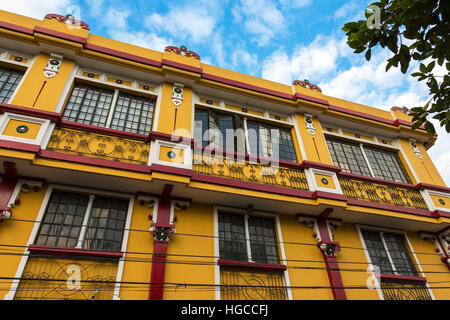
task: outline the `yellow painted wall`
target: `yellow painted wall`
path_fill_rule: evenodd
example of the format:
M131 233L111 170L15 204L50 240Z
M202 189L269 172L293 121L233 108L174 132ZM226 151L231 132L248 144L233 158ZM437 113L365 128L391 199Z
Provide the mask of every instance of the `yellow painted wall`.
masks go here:
M214 230L213 207L209 205L194 203L185 211L175 211L176 223L175 221L176 234L169 240L165 279L166 282L180 283L215 284L214 269L214 237L200 237L186 236L181 234L197 234L210 236L214 236ZM164 299L173 300L177 299L184 300L194 300L198 299L215 300L215 293L212 287L199 287L179 286L178 288L172 287L166 289L164 293ZM190 257L181 255L205 256L207 257Z
M147 300L149 293L149 285L151 277L151 267L153 247L153 235L149 232L144 231L149 230L151 225L151 219L148 217L153 213L153 209L141 205L137 199L135 199L127 246L123 272L121 289L120 290L120 300ZM127 283L128 282L133 282L138 284ZM140 231L132 231L135 230L142 230Z
M421 143L416 143L420 152L422 153L422 160L414 153L409 141L405 139L399 138L399 141L404 152L419 178L420 182L442 186L446 186L441 176L433 163L426 150Z
M177 130L177 135L186 134L182 136L190 137L191 125L192 93L192 89L187 87L183 87L183 103L178 107L173 104L172 100L173 84L171 83L164 83L162 89L162 93L160 111L157 131L169 134L174 134L174 129ZM177 110L176 115L176 124L175 121L175 110Z
M421 238L417 232L408 232L407 235L413 249L416 254L417 259L431 288L434 297L438 300L450 300L450 290L449 286L450 280L450 271L446 265L440 261L440 257L436 252L433 244ZM447 287L447 289L438 289L435 287Z
M301 287L310 286L328 287L330 286L325 265L322 254L317 246L317 242L313 236L314 230L309 228L298 222L295 216L280 215L280 221L286 257L290 282L290 286L297 286ZM331 289L325 288L323 289L292 289L292 296L294 300L333 300ZM294 260L304 260L302 261L292 261Z
M48 79L45 77L43 71L49 60L50 56L46 54L39 54L19 89L11 104L16 105L36 108L37 109L48 111L54 111L71 72L74 66L74 62L69 60L64 59L58 73L55 77Z
M332 165L332 160L327 148L325 138L319 121L317 118L313 118L313 123L315 130L315 135L311 135L308 131L306 127L305 118L303 114L296 114L296 120L298 124L299 129L301 138L306 154L306 160L327 164Z
M1 265L1 277L10 278L15 278L22 256L25 251L24 246L27 246L32 229L34 226L34 222L19 221L22 220L35 221L42 203L47 187L43 187L40 191L35 192L31 191L27 193L21 192L19 196L21 203L13 207L12 212L11 219L3 221L0 225L0 243L18 247L1 246L0 252L3 253L0 257ZM0 301L9 291L13 280L4 279L2 282L0 293Z
M41 124L19 120L11 119L6 126L5 129L2 134L7 136L11 136L16 137L27 139L35 139L37 136L42 125L43 124ZM17 132L17 127L23 125L27 126L29 130L27 132L21 133Z

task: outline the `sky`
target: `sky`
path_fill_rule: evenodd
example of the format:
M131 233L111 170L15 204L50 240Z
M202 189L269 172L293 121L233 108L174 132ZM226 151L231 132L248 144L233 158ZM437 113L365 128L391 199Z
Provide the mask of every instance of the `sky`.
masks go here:
M368 63L361 54L354 54L347 44L345 34L340 28L347 22L363 19L365 10L372 1L362 0L208 0L182 1L130 0L126 1L112 0L16 0L0 2L1 9L41 19L48 13L72 14L89 25L92 33L159 51L169 45L184 46L200 55L202 62L290 85L293 80L307 79L319 86L325 94L382 109L389 110L393 106L405 106L410 108L426 104L429 98L427 86L409 75L418 69L418 64L412 63L406 76L394 67L385 73L386 59L390 57L388 50L380 49L372 51L372 60ZM438 136L437 142L428 152L448 186L450 186L450 135L434 121ZM434 72L442 75L445 69L436 65Z

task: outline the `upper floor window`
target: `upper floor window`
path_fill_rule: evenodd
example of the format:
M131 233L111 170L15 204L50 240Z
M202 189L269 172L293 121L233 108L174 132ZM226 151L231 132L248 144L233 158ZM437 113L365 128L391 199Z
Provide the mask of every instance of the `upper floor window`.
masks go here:
M326 137L328 148L334 164L341 167L345 171L356 174L375 177L405 183L412 183L397 153L396 152L370 146L363 144L355 143Z
M209 146L226 150L230 150L268 158L277 158L283 161L297 162L297 158L290 129L248 119L236 114L216 112L208 109L196 109L195 116L195 138L201 142L203 146Z
M279 257L274 220L269 218L227 213L219 213L218 221L219 223L219 244L220 258L222 259L253 262L275 264L279 264Z
M8 103L18 86L23 77L24 73L23 71L7 68L0 67L0 103Z
M147 134L152 128L156 99L125 93L118 90L105 89L78 83L75 84L63 113L63 118L67 120L91 125L100 126L141 134Z
M371 260L371 264L379 267L382 274L393 274L411 276L417 276L418 274L406 245L404 236L394 233L362 230L362 235Z
M63 247L93 249L100 250L120 251L124 232L129 200L95 195L81 194L59 191L53 191L43 217L35 244L40 245Z

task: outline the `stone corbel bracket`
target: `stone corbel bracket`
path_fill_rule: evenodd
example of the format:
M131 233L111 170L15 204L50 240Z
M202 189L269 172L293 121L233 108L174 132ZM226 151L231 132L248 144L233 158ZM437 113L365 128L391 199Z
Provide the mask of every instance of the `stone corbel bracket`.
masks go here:
M314 230L313 236L317 242L321 242L321 238L320 233L317 222L318 221L314 218L306 217L301 215L297 215L297 220L302 224Z
M421 231L423 232L419 232L419 236L425 240L428 241L434 245L436 251L439 255L441 257L441 261L447 265L450 269L450 248L449 239L450 229L443 232L437 234Z
M0 208L0 222L10 218L12 214L12 208L15 206L20 204L20 200L19 196L21 192L27 193L31 191L38 192L43 186L43 182L41 181L22 180L18 180L9 200L7 207Z

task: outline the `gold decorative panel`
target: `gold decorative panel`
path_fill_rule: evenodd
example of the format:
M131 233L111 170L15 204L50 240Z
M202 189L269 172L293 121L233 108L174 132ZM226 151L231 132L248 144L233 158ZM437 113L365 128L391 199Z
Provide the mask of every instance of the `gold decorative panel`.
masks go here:
M118 265L118 262L113 260L91 259L82 259L36 256L28 259L15 295L15 300L65 300L69 299L82 300L111 300L113 296Z
M54 131L47 148L49 150L65 153L105 159L140 164L147 164L148 162L150 144L146 142L88 132L81 131L65 128L56 127Z

